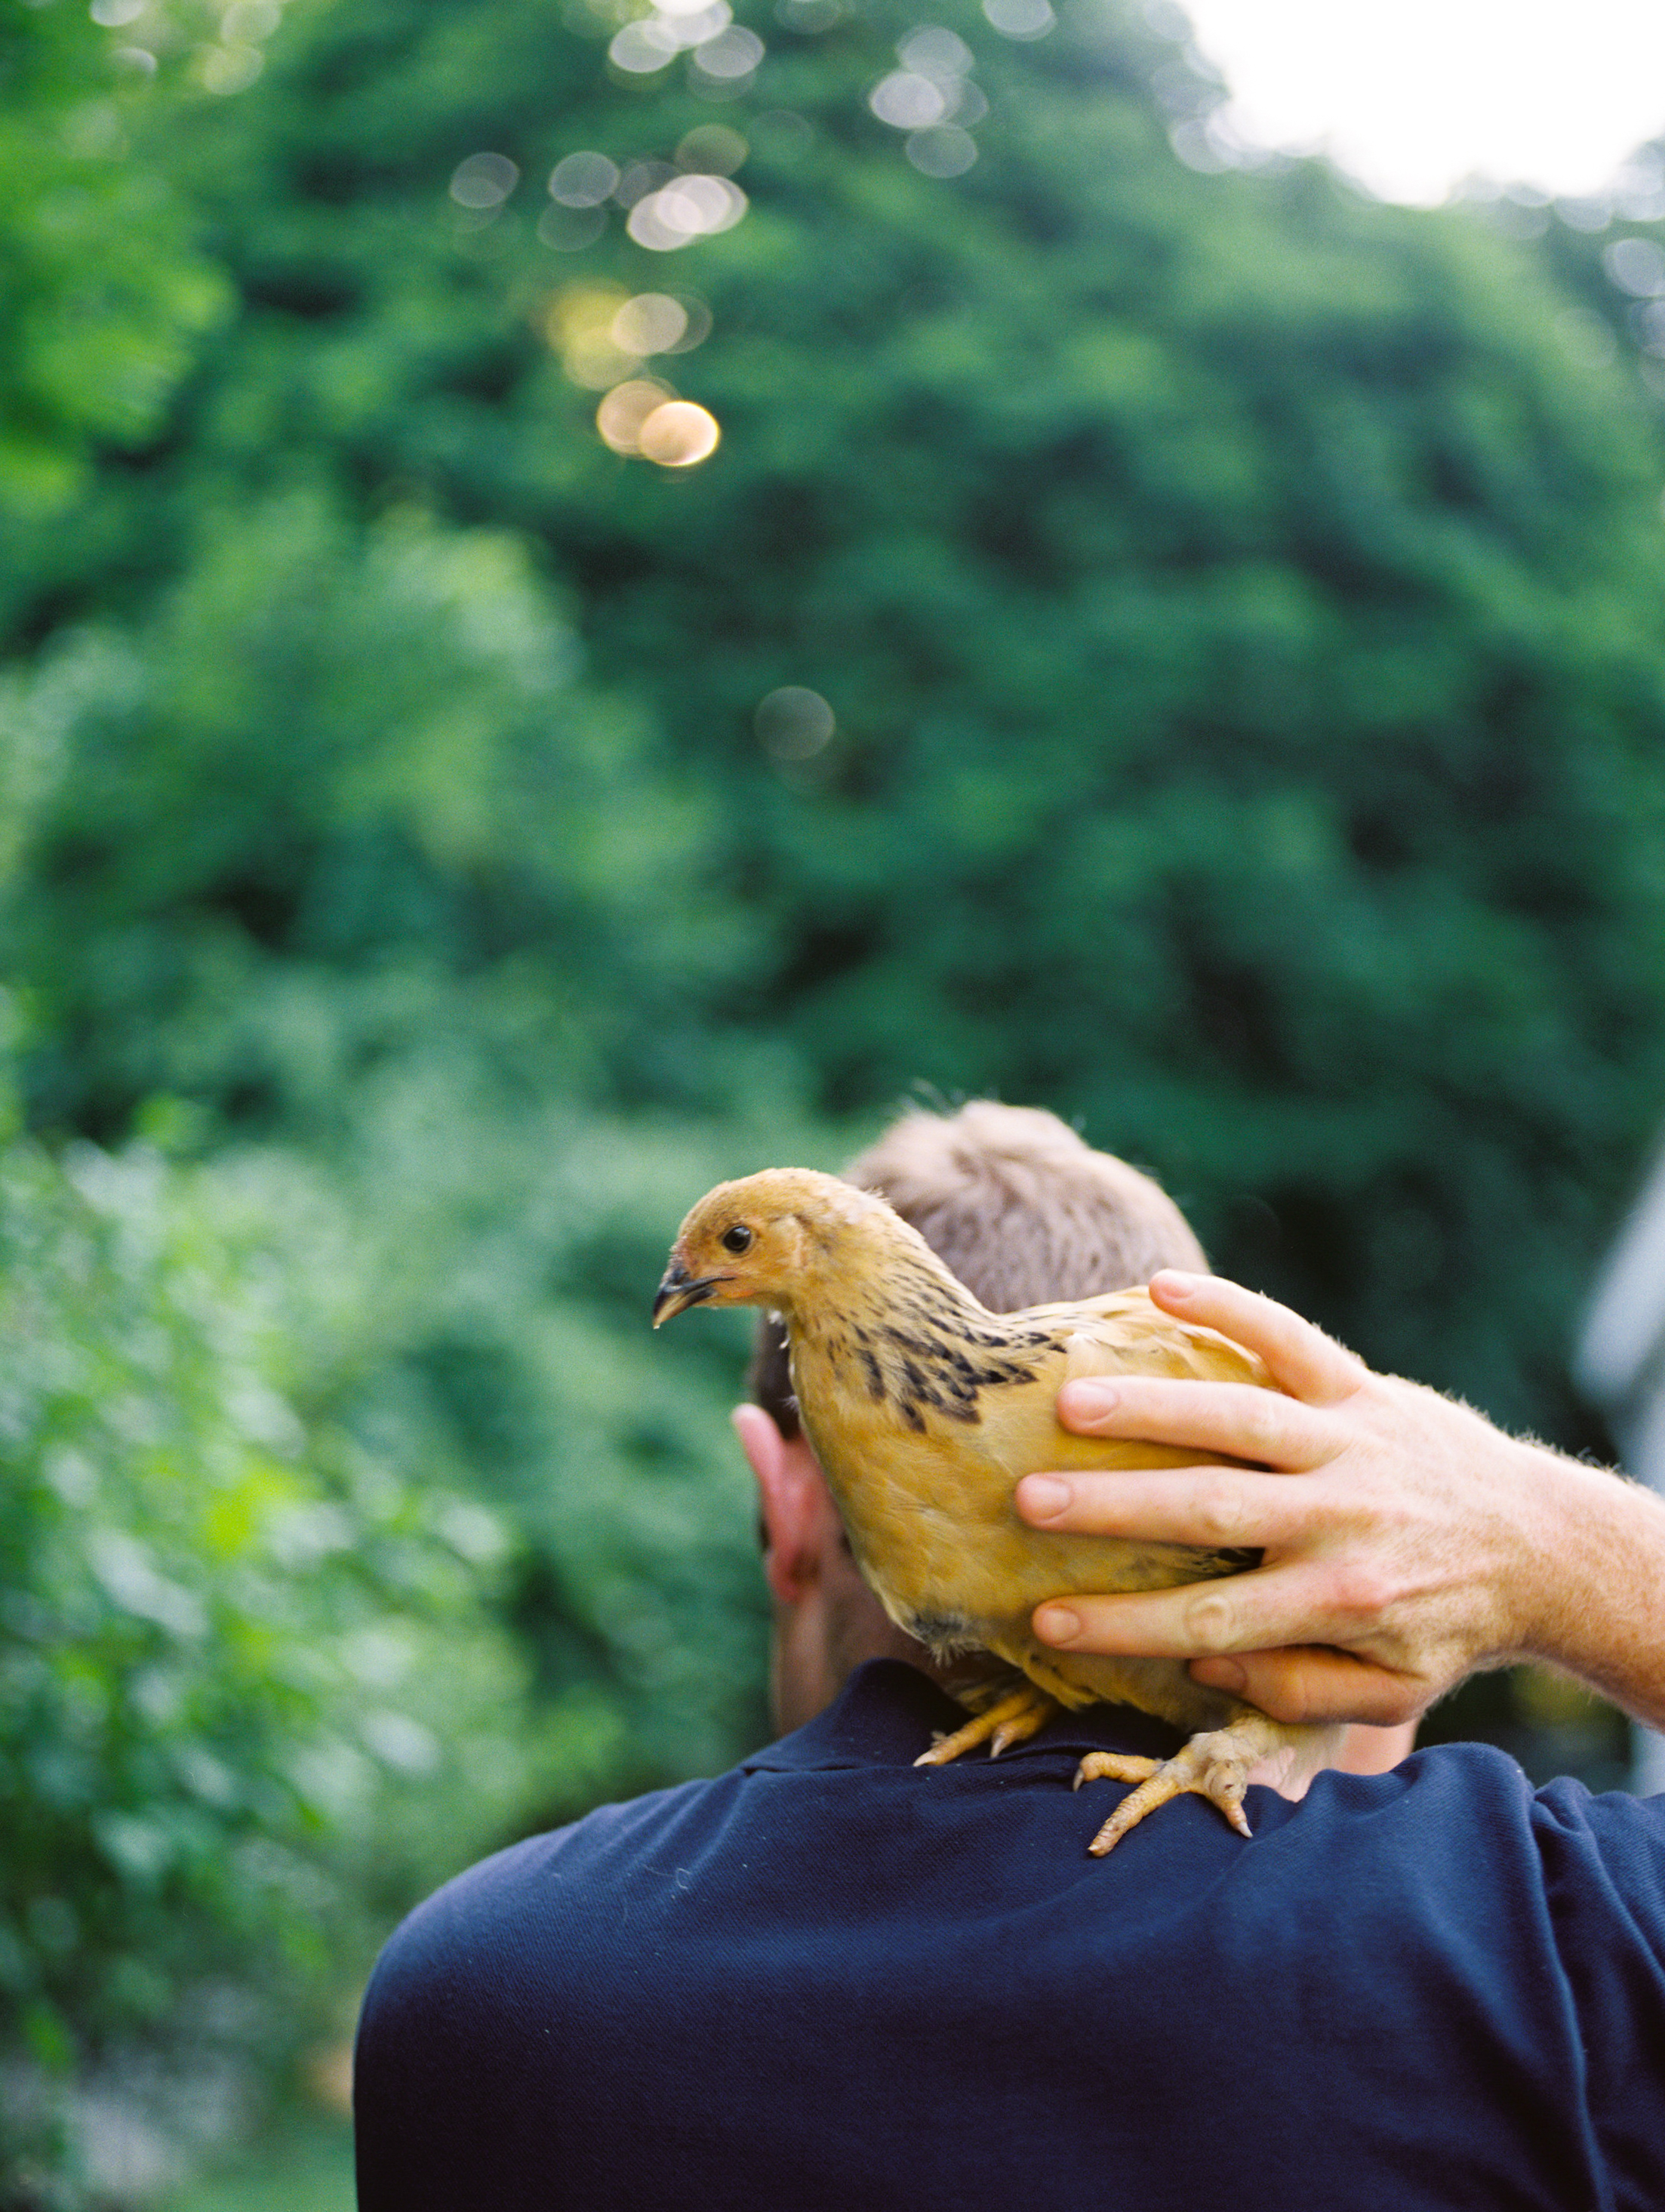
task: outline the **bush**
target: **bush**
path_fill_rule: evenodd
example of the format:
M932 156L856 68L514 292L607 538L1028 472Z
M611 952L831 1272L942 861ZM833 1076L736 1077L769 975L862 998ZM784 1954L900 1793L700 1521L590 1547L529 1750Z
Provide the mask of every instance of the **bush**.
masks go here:
M0 1388L0 1982L7 2006L1 2054L8 2140L0 2202L69 2206L167 2176L190 2144L234 2122L256 2060L269 2064L321 2030L329 2005L395 1911L465 1850L446 1816L448 1738L469 1738L467 1842L529 1787L514 1733L518 1678L472 1611L473 1571L501 1554L497 1526L479 1507L406 1488L374 1457L297 1410L306 1326L261 1217L276 1186L181 1169L143 1143L117 1157L82 1144L59 1162L15 1134L0 1152L0 1332L9 1349ZM420 1778L430 1834L423 1838L398 1801ZM411 1674L424 1679L425 1705L401 1693Z

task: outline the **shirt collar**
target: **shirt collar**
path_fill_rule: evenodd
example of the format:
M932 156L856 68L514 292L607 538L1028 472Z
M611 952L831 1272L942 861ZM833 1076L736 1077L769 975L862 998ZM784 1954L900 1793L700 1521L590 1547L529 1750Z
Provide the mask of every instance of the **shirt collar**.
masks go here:
M902 1661L878 1658L858 1668L836 1700L807 1724L742 1762L742 1771L809 1771L878 1765L911 1765L930 1744L934 1731L954 1729L967 1718L965 1711L922 1672ZM1127 1706L1095 1705L1073 1713L1061 1713L1035 1735L1003 1753L1003 1762L1048 1753L1081 1753L1098 1747L1166 1759L1182 1745L1181 1733Z

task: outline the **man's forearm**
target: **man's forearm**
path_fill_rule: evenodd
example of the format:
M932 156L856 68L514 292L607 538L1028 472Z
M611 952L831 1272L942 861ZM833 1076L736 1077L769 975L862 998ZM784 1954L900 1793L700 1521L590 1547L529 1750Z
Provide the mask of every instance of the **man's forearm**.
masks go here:
M1522 1640L1522 1655L1563 1668L1653 1727L1665 1729L1665 1500L1635 1482L1531 1446L1540 1472L1551 1523L1547 1547Z

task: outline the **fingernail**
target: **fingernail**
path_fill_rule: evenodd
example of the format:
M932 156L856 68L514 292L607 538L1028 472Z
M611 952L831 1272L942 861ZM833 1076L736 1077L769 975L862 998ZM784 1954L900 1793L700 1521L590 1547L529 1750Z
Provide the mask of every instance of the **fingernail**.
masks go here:
M1054 1604L1042 1607L1033 1619L1036 1632L1046 1643L1060 1644L1072 1641L1081 1633L1082 1624L1079 1616L1068 1607Z
M1194 1274L1171 1269L1160 1270L1158 1279L1166 1295L1175 1297L1185 1297L1194 1295L1198 1288L1200 1279Z
M1065 1480L1051 1474L1032 1474L1025 1477L1018 1486L1018 1495L1021 1509L1030 1520L1054 1519L1066 1510L1073 1498L1073 1486Z
M1067 1395L1067 1410L1073 1420L1093 1420L1109 1417L1119 1402L1119 1393L1112 1384L1096 1379L1084 1379L1072 1382L1066 1386Z
M1206 1686L1240 1693L1247 1685L1246 1669L1235 1660L1224 1656L1194 1662L1190 1671L1194 1678Z

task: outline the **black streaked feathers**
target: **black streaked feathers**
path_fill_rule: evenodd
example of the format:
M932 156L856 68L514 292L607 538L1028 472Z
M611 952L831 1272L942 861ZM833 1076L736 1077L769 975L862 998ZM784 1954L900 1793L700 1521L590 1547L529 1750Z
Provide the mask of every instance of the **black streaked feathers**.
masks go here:
M1021 1354L1049 1348L1048 1336L1032 1328L1007 1333L994 1327L968 1328L963 1314L942 1297L938 1285L923 1275L906 1285L901 1322L870 1329L852 1326L853 1343L835 1326L819 1335L819 1351L833 1365L858 1370L853 1377L874 1403L892 1402L904 1423L917 1434L926 1433L927 1412L958 1424L975 1425L980 1418L979 1396L982 1389L1015 1386L1033 1380L1036 1366Z

